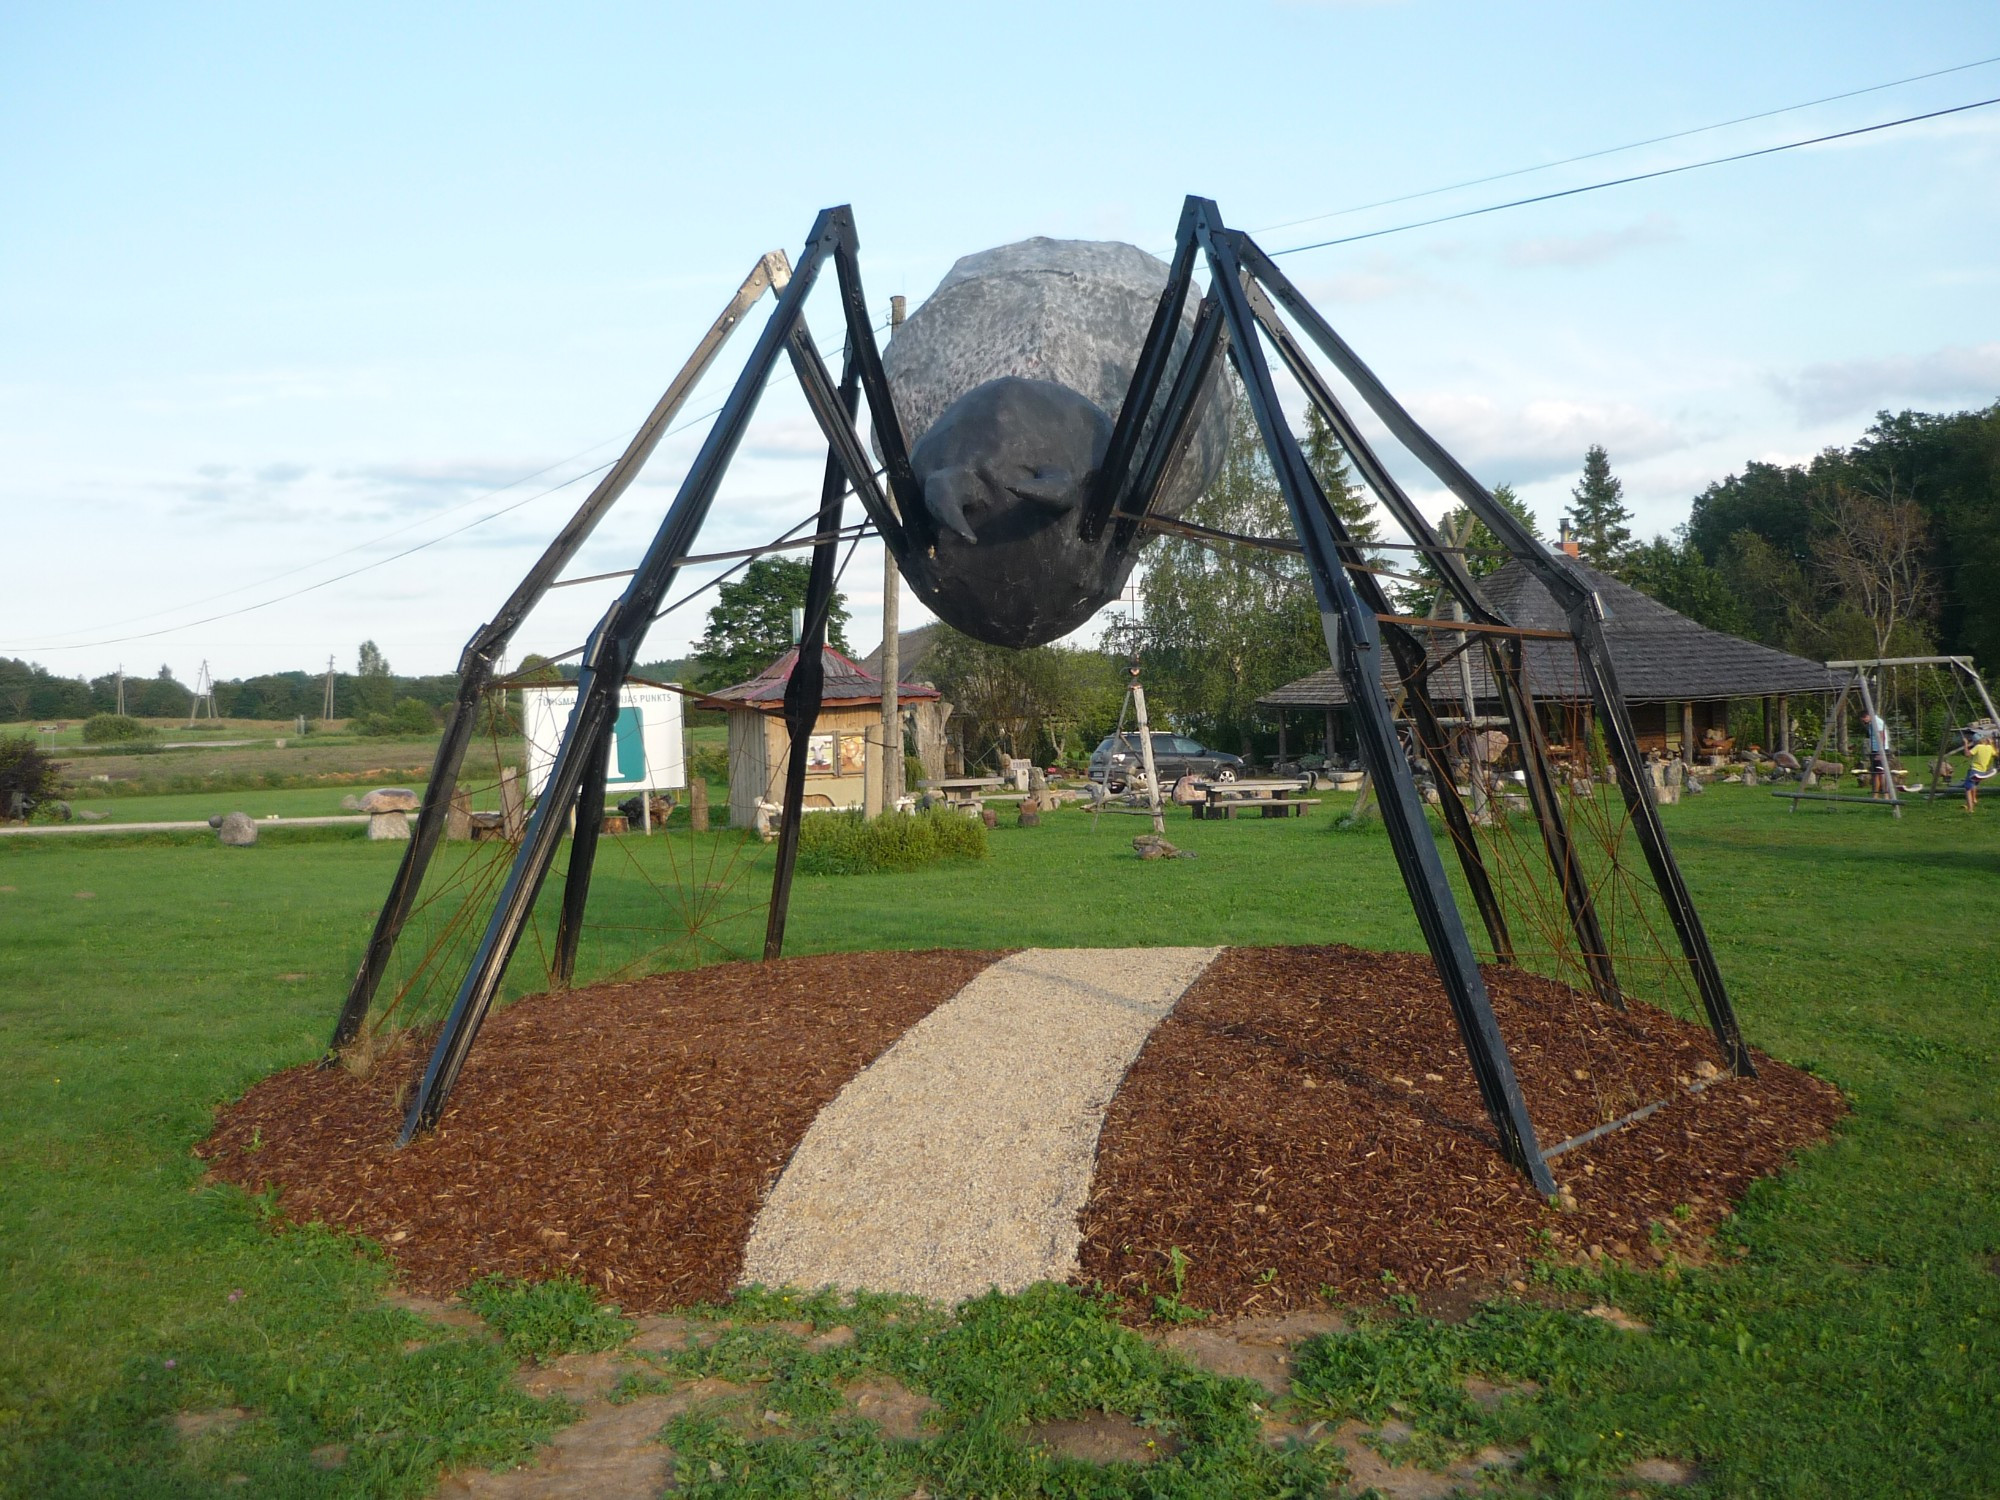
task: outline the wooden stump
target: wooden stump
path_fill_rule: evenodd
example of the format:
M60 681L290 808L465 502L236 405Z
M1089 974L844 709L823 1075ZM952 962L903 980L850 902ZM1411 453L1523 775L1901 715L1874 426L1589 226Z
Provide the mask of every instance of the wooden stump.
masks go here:
M499 779L499 790L501 806L501 825L503 836L510 841L521 839L525 828L525 800L517 769L511 766L501 767Z
M705 779L697 776L690 779L689 794L690 826L695 833L706 833L709 829L709 809L708 790Z
M455 789L452 793L448 805L446 825L446 836L449 841L468 841L472 835L472 821L470 794L462 789Z

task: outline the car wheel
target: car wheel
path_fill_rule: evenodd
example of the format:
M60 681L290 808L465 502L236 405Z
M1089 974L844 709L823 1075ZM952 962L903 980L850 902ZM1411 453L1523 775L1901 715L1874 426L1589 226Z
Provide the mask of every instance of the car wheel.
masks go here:
M1237 779L1237 773L1235 767L1226 764L1217 766L1212 775L1212 779L1219 783L1234 783Z

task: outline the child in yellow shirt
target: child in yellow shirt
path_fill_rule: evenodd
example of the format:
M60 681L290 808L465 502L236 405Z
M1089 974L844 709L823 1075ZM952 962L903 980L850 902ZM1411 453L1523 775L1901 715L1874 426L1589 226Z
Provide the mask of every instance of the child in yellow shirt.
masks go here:
M1965 738L1964 754L1968 765L1964 783L1966 810L1969 815L1976 811L1979 783L1994 776L1995 759L2000 759L2000 752L1990 741L1982 739L1975 743L1969 733Z

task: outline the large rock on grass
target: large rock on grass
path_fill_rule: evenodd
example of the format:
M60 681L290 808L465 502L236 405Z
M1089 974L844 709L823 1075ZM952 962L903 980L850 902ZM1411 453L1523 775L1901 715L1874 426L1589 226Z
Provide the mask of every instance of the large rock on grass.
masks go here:
M358 810L370 814L416 811L421 803L417 793L407 788L377 788L364 795L358 803Z
M246 814L239 811L233 811L222 818L218 831L220 844L230 847L248 847L257 843L258 831L253 820Z

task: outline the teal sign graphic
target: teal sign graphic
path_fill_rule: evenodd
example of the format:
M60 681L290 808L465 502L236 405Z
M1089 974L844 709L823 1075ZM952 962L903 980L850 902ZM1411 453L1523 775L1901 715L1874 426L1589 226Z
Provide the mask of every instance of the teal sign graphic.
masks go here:
M622 797L640 789L670 790L686 786L681 695L666 687L627 684L622 690L616 716L610 728L605 767L607 788ZM578 696L575 687L526 688L522 692L527 768L531 796L542 796L555 758L573 719Z
M646 763L642 711L637 706L621 706L615 724L609 756L607 781L610 786L638 785L646 781Z

